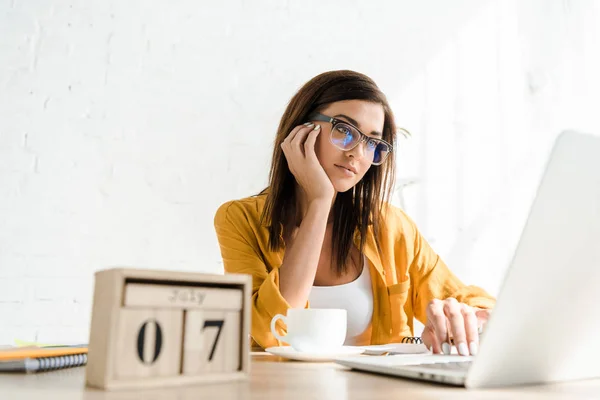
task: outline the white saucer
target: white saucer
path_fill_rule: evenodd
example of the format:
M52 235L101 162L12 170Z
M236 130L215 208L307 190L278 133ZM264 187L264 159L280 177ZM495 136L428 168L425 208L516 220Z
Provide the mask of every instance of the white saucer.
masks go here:
M334 350L334 351L324 353L318 352L313 353L311 352L300 352L294 349L290 346L282 346L278 347L271 347L264 350L271 354L283 357L288 359L301 361L320 362L332 361L340 357L355 355L359 355L365 351L363 348L351 346L344 346Z

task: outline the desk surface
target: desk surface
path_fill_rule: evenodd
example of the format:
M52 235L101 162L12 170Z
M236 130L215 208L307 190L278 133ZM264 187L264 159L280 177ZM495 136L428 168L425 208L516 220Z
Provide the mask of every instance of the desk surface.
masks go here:
M353 371L331 363L315 363L285 362L281 358L264 354L253 354L250 379L246 381L149 390L136 390L108 392L84 387L84 367L37 374L0 374L0 398L15 400L27 399L60 400L163 400L174 399L181 400L216 399L222 400L237 399L337 399L383 399L388 400L398 398L423 399L451 398L464 399L535 399L539 398L550 399L566 398L571 399L598 398L600 394L600 380L593 380L550 385L476 391L377 375Z

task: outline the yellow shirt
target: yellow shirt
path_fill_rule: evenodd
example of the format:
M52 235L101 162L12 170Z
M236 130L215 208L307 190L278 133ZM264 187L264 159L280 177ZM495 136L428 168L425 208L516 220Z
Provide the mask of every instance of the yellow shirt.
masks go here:
M413 336L413 318L426 323L426 307L433 298L444 299L451 297L469 305L482 308L493 308L495 299L479 287L465 285L454 275L421 235L412 220L399 208L390 206L384 219L380 238L381 252L377 251L372 229L368 230L364 253L369 261L373 291L373 316L371 324L370 344L382 344L401 341L405 336ZM269 234L266 226L262 225L260 219L267 195L260 195L225 203L217 211L214 222L226 272L251 274L253 278L252 312L251 335L257 344L264 348L283 344L270 333L270 320L277 314L286 315L290 306L279 291L279 271L285 250L273 252L268 247ZM354 243L358 247L360 238L358 230L354 236ZM280 334L285 334L285 326L280 325Z

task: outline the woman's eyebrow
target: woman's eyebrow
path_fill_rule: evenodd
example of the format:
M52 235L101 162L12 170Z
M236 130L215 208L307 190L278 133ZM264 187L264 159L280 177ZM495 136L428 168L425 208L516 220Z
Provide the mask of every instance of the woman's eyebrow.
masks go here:
M358 128L361 129L359 124L357 121L350 117L344 114L338 114L333 117L336 118L341 117L345 119L352 124ZM377 131L373 131L372 130L371 135L375 136L382 137L382 133Z

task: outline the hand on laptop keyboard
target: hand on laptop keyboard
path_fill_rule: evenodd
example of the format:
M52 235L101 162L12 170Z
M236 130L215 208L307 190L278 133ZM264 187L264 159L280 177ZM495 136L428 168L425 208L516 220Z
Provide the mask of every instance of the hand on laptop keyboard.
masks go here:
M455 344L459 354L465 356L477 354L479 346L479 336L480 328L486 323L490 316L491 310L481 309L470 306L464 303L459 303L455 298L449 298L445 300L434 299L430 302L427 308L427 322L421 337L425 345L435 354L451 354L451 342Z

